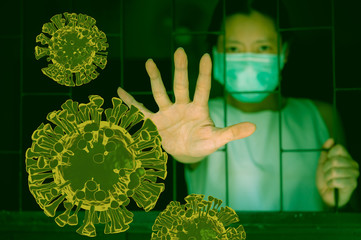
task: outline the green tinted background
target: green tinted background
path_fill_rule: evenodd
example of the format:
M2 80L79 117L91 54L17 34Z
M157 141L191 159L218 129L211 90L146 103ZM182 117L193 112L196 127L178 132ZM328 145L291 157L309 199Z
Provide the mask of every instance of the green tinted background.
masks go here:
M104 108L111 107L111 98L115 96L117 87L122 86L153 112L158 110L151 95L149 81L144 68L145 61L149 58L153 58L161 71L167 90L172 91L172 55L177 46L185 48L189 58L189 71L191 95L194 91L199 59L206 49L204 42L207 35L207 28L216 0L174 0L94 1L76 0L36 1L15 0L1 2L0 29L0 43L2 55L0 67L1 90L0 99L2 106L0 122L1 129L0 148L1 171L0 178L1 193L0 208L7 217L16 216L20 212L41 211L28 189L27 178L24 163L24 154L27 148L31 146L31 134L42 122L46 122L47 113L60 109L61 104L70 98L79 102L87 102L89 95L96 94L102 96L105 100ZM292 46L289 61L283 72L282 94L291 97L303 97L325 101L330 103L335 102L344 126L348 149L355 160L361 161L361 118L361 93L360 64L361 47L359 10L356 6L357 1L321 0L285 0L289 13L295 40ZM56 14L65 12L83 13L91 16L97 20L96 26L107 34L109 46L108 64L104 70L99 70L100 74L98 78L86 85L74 88L59 85L41 73L40 69L47 66L45 58L37 61L34 56L35 38L41 31L42 25L47 22ZM166 188L154 210L161 211L172 200L182 201L187 194L183 173L183 165L175 162L170 157L168 167L168 176L165 182ZM361 211L359 198L360 188L359 186L347 211L357 212ZM131 203L130 209L136 210L135 204ZM55 224L52 219L45 219L50 223ZM220 94L213 89L212 95Z

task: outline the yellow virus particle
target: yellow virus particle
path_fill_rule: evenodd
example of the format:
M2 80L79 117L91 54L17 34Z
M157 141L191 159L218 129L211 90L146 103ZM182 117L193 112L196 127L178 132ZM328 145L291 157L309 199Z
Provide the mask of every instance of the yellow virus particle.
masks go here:
M70 86L79 86L88 83L98 77L99 74L96 70L97 67L104 69L107 63L107 52L104 51L109 47L105 33L101 31L95 26L96 20L93 18L84 14L66 13L65 11L63 19L62 14L58 14L52 17L50 22L43 24L42 31L36 38L36 42L39 42L43 45L49 45L46 47L35 46L35 56L37 60L47 55L47 61L51 63L46 68L42 68L42 72L47 76L54 80L61 85ZM75 84L73 79L75 75Z
M157 183L157 178L166 179L166 173L167 154L161 149L161 140L155 125L148 119L144 119L144 115L134 106L128 107L118 98L112 98L113 107L105 110L106 120L102 120L102 110L103 98L93 95L89 97L90 102L85 104L68 100L61 106L63 110L53 111L47 115L47 120L56 125L54 129L49 123L40 125L32 135L33 144L26 152L26 169L28 173L28 182L30 191L47 216L54 217L59 206L62 202L66 210L55 218L55 222L62 227L66 225L78 225L78 210L85 209L85 215L82 226L76 230L79 234L89 236L96 236L96 230L94 224L100 223L105 224L104 234L124 232L129 228L129 224L133 221L133 214L126 209L131 197L138 206L146 211L153 209L164 187L164 183Z
M165 210L158 215L152 228L152 240L166 240L170 239L175 240L198 240L223 239L242 240L246 239L246 234L242 225L240 225L236 228L232 227L225 228L229 225L239 221L238 217L234 210L228 207L223 207L219 210L222 201L211 196L208 197L208 201L204 200L204 195L198 194L191 194L185 198L187 204L183 205L176 201L173 201L167 206Z

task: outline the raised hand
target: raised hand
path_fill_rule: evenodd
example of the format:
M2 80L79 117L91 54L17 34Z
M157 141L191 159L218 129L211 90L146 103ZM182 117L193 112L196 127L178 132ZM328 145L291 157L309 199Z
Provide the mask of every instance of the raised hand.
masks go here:
M359 175L359 166L357 162L352 159L352 158L345 148L341 145L335 145L334 140L332 139L328 139L323 146L324 149L328 149L328 152L325 151L320 154L319 163L316 175L316 184L319 192L324 202L329 206L335 206L334 191L335 187L339 189L339 207L346 205L350 198L353 192L357 186L357 179Z
M151 81L152 92L155 100L159 108L159 112L153 113L144 107L144 105L138 102L129 94L124 90L118 87L118 95L126 104L136 106L144 113L146 118L150 118L155 123L162 138L163 149L179 161L185 163L196 163L215 151L222 146L231 141L247 137L253 133L256 129L254 124L248 122L240 123L224 128L216 128L209 114L208 103L211 85L211 72L212 64L209 54L204 54L200 60L199 73L196 86L195 94L192 103L190 100L189 95L187 61L187 57L183 49L179 47L174 54L174 62L175 66L174 77L174 85L175 103L172 103L167 94L158 69L154 62L151 60L146 61L146 69Z

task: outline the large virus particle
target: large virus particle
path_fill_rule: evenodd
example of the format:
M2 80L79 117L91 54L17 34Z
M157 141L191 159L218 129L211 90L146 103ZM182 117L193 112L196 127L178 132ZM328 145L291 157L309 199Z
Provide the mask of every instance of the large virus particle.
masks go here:
M47 76L54 80L61 85L72 86L79 86L87 83L96 78L99 74L96 70L97 67L104 69L107 63L107 52L104 51L109 47L105 33L101 31L95 26L96 20L89 16L82 14L69 13L64 12L65 20L60 13L52 17L50 22L43 24L42 31L36 38L36 42L39 42L43 45L48 45L48 47L35 46L35 56L37 60L47 55L47 61L51 63L46 68L42 68L42 72ZM75 75L75 84L73 79Z
M234 210L228 207L223 207L219 210L222 201L211 196L208 197L208 201L204 200L204 195L198 194L191 194L185 198L186 204L182 206L179 202L173 201L167 206L165 210L158 215L152 228L152 240L166 240L170 239L175 240L198 240L223 239L242 240L246 239L246 234L242 225L240 225L236 228L232 227L225 228L229 225L239 221L238 217Z
M48 114L47 119L57 126L53 129L49 123L40 125L32 135L32 146L26 150L26 169L29 175L28 182L30 191L47 216L54 217L57 209L62 202L65 208L65 212L55 217L55 222L62 227L67 224L72 225L78 225L78 212L82 209L86 210L82 226L76 230L79 234L89 236L96 236L96 230L94 224L100 223L105 224L104 234L125 232L133 220L133 214L126 209L131 197L138 206L146 211L153 209L164 187L164 183L157 183L157 178L166 179L166 173L167 154L161 149L161 140L156 127L148 118L144 120L144 116L134 105L129 108L118 98L112 98L113 107L105 110L106 120L102 120L102 110L103 99L99 96L93 95L89 97L90 102L85 104L67 100L62 106L62 110L54 111Z

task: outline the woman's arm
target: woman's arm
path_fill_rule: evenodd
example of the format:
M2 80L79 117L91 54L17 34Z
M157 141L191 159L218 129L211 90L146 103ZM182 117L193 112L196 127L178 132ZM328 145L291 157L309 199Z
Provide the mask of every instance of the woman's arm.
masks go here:
M336 139L337 143L342 144L340 145L346 146L346 140L344 134L343 126L339 117L337 110L334 116L333 113L333 108L331 104L325 102L314 100L312 100L314 104L317 108L324 121L329 132L331 138ZM334 131L334 123L336 128L336 133L332 132Z

